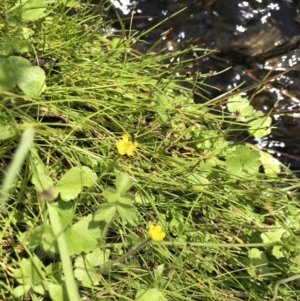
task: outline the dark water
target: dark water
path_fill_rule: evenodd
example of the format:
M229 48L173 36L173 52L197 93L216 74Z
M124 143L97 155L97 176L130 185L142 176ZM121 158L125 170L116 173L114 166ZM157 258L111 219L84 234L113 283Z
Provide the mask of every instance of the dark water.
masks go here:
M271 134L258 141L253 141L259 146L276 151L276 155L283 163L288 164L294 169L300 169L300 74L297 65L300 61L300 1L284 0L261 1L213 0L200 1L194 0L137 0L115 1L110 16L114 15L113 9L117 11L129 27L130 17L134 11L133 29L141 31L149 29L157 23L169 19L159 27L151 32L143 38L151 44L160 38L162 33L171 30L163 42L170 49L182 49L193 40L193 44L206 49L217 49L219 52L199 60L191 69L191 73L199 71L205 73L210 70L221 71L231 66L228 71L207 79L206 84L218 87L219 89L208 89L205 95L195 97L195 101L200 103L207 98L211 99L243 83L243 88L254 84L268 77L277 77L267 83L264 91L252 98L252 106L265 112L272 112L273 122L276 127ZM254 91L250 91L247 95L251 96ZM179 15L173 15L184 9ZM293 67L291 71L281 74Z

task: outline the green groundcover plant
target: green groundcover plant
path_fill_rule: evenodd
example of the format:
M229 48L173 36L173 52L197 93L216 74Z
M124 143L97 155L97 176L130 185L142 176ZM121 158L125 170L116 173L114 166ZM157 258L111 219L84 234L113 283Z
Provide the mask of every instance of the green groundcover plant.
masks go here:
M191 45L179 52L168 52L163 49L146 48L142 33L125 30L120 19L121 31L113 31L104 16L108 3L101 1L97 7L87 3L81 4L77 1L9 0L1 2L0 39L0 157L1 175L0 208L2 244L1 253L0 300L140 300L297 300L300 282L299 213L298 178L271 155L247 143L237 143L230 138L240 131L248 132L249 136L260 138L271 132L271 118L252 107L249 100L236 93L198 105L193 103L193 94L206 89L205 79L213 74L186 76L182 71L203 55L203 50Z

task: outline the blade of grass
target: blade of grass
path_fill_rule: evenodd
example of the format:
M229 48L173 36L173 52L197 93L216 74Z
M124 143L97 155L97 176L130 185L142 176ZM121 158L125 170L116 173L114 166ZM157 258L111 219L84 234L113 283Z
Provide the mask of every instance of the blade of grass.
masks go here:
M9 193L16 180L17 174L21 167L24 161L33 142L34 138L34 131L32 127L28 127L22 134L20 143L15 153L5 176L0 194L0 209L2 212L5 211L5 205L9 197Z

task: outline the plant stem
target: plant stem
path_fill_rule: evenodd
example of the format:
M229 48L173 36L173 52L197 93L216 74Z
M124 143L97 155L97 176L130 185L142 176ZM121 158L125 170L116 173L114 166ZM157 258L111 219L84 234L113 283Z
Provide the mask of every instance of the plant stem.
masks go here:
M80 301L81 299L79 295L76 281L74 277L73 269L69 254L67 245L64 232L62 227L60 218L55 206L48 202L47 201L47 206L50 219L52 227L55 237L56 237L60 255L65 278L66 287L69 301Z

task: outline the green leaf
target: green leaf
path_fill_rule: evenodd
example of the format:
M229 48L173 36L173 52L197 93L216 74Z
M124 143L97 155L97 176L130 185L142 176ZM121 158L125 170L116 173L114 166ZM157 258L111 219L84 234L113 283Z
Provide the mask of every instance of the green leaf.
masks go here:
M13 291L13 296L16 298L20 298L26 294L28 293L31 288L31 285L29 284L25 285L20 285L14 288Z
M11 90L17 85L26 95L33 96L37 96L41 94L45 87L45 78L46 78L44 70L37 66L32 66L30 62L26 59L22 57L15 56L11 56L8 58L0 58L0 89L7 91Z
M280 173L281 171L281 165L280 161L270 154L262 151L261 153L260 151L261 162L264 168L264 173L268 175L276 175Z
M194 191L199 192L203 191L203 190L207 189L207 185L211 184L210 183L210 181L206 178L196 173L190 173L186 178L188 182L192 185Z
M53 301L63 301L68 300L68 295L65 286L51 283L49 283L48 289L50 296Z
M64 276L63 273L62 266L61 262L55 262L57 263L52 263L47 266L46 269L47 276L48 276L55 279L57 283L63 283Z
M79 280L83 285L87 286L94 285L98 285L102 279L102 275L101 274L95 267L102 265L108 261L109 255L110 254L109 250L102 250L98 248L93 251L93 252L88 254L85 256L80 256L76 258L75 263L75 269L74 274L77 280Z
M300 266L300 254L299 254L295 256L291 258L290 257L291 262L293 262L297 267L298 269Z
M64 229L70 226L75 212L75 203L73 202L65 202L61 200L60 200L52 205L55 206L60 218L61 226Z
M158 278L163 276L165 268L165 264L162 264L158 265L156 268L155 266L154 273L157 278Z
M125 193L132 187L132 183L130 177L127 173L121 172L123 173L119 173L116 178L116 188L117 192L121 195Z
M252 106L250 104L248 99L238 95L231 98L229 98L227 105L229 112L233 113L237 116L237 120L240 121L244 122L248 120L249 120L250 117L253 116L254 110Z
M93 220L93 216L91 214L81 218L80 221L75 224L70 228L65 231L65 235L68 246L68 248L70 255L77 254L84 252L89 252L97 247L98 243L98 239L102 233L99 227L99 223Z
M249 134L253 135L256 138L261 138L271 133L271 124L272 120L271 117L265 116L264 117L260 117L248 123L249 128L248 129Z
M21 0L22 4L23 2L24 4L22 7L22 19L30 21L36 20L46 16L46 4L44 0Z
M242 171L243 167L243 166L240 161L234 158L229 158L226 162L226 167L229 174L238 174Z
M5 140L14 137L16 135L16 131L14 127L9 125L1 124L0 125L0 141L3 140ZM1 69L1 65L0 68ZM1 82L0 83L1 86ZM1 73L1 70L0 71ZM1 78L0 80L1 81ZM0 88L1 90L1 87Z
M117 207L117 210L120 215L122 219L125 223L128 222L132 225L134 225L136 224L135 221L137 218L137 216L135 208L133 205L129 205L121 203L119 203Z
M33 48L30 42L27 40L19 36L15 37L13 37L10 43L11 47L11 49L17 51L21 53L31 52L33 49Z
M132 204L135 199L135 197L133 195L129 194L124 194L120 196L118 200L118 202L123 204L132 205Z
M55 235L51 226L47 224L44 224L42 227L43 231L42 236L42 247L44 251L54 253L52 254L56 254L59 252L57 242L57 237L55 237Z
M260 252L260 250L256 248L253 248L248 251L248 256L250 259L254 259L261 258L262 252L261 250Z
M238 121L245 122L249 120L253 116L254 112L254 108L250 105L244 109L240 112L239 111L235 113L238 113L237 120Z
M57 253L58 251L57 247L56 238L50 225L46 223L42 225L38 226L34 229L27 232L27 238L26 240L28 247L33 248L42 245L43 250L47 252Z
M34 174L32 177L31 181L32 183L35 187L36 192L40 193L53 187L53 181L47 174L43 173L39 174Z
M281 251L282 247L283 246L274 246L272 249L272 255L278 259L285 257L284 253Z
M32 285L32 290L35 292L40 295L44 295L45 293L45 288L43 284L38 284L40 285Z
M264 253L258 249L257 248L253 248L248 251L248 257L245 261L249 268L247 270L250 276L251 276L257 279L262 279L264 275L266 275L270 273L270 271L268 267L268 261Z
M136 295L135 300L142 301L148 301L152 300L159 301L167 301L167 300L162 293L158 290L154 288L152 289L145 290L143 289L139 290Z
M37 66L31 66L30 68L22 69L19 75L18 74L18 79L17 83L19 87L26 95L31 96L38 96L44 91L46 87L45 83L46 77L45 73L43 69Z
M78 168L80 167L74 167L67 171L63 176L56 186L57 189L60 193L62 200L67 201L73 200L73 199L77 198L79 194L82 190L84 186L90 187L95 183L97 179L97 175L90 168L86 167Z
M232 113L234 113L237 111L241 112L242 111L249 106L249 100L246 98L239 95L237 95L228 99L227 106L228 111Z
M22 27L22 35L25 39L29 39L33 34L34 36L34 30L33 30L30 28L26 27Z
M17 84L17 79L16 75L14 71L14 66L5 58L1 58L0 56L0 90L9 91L13 89Z
M283 234L283 233L287 232L283 229L277 229L279 230L269 231L265 232L260 235L264 243L272 243L281 241L281 238Z
M107 203L103 204L102 203L99 207L99 210L95 213L94 217L94 221L104 221L107 223L109 223L112 219L115 214L117 209L115 204Z
M105 199L110 203L114 203L118 201L119 197L119 195L116 190L115 190L111 188L108 188L104 190L102 194Z
M44 280L41 273L42 264L38 257L34 255L32 255L30 259L27 259L23 258L19 263L20 268L14 270L14 275L16 279L20 284L24 284L25 285L27 284L36 285L40 284Z
M260 165L260 152L246 146L237 146L236 148L231 154L229 158L226 162L226 166L228 173L233 174L237 174L242 171L246 171L251 174L256 173L257 173Z
M86 187L90 187L94 185L97 180L97 175L93 170L86 166L82 166L81 168L82 180L82 185Z
M16 80L17 84L22 91L27 95L32 96L37 96L41 94L45 88L45 80L46 78L44 70L37 66L32 66L30 62L26 59L22 57L16 56L10 56L7 60L8 66L14 70L14 79Z
M111 45L112 49L116 49L120 47L119 46L123 45L122 40L121 38L113 38L111 41Z

